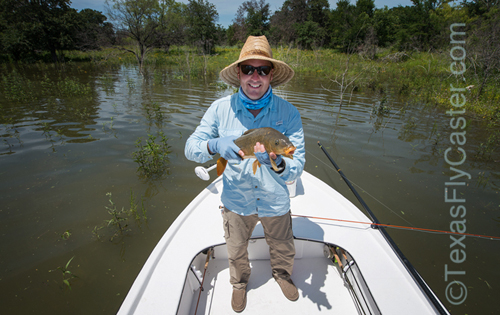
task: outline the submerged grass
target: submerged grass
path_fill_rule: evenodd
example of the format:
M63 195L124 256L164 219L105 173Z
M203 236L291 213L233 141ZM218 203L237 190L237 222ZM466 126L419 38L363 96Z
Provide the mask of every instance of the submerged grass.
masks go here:
M454 82L454 86L468 87L466 109L468 113L474 115L487 123L491 127L498 127L500 120L500 74L497 72L492 75L482 93L478 95L478 87L482 79L481 70L473 67L468 68L462 78L451 75L449 51L435 52L395 52L388 49L380 49L373 60L358 54L347 55L332 49L301 50L290 46L280 46L273 49L274 57L287 63L299 74L313 75L330 79L330 85L324 88L337 93L340 89L341 94L357 92L374 93L382 98L388 94L406 103L417 103L446 108L450 108L450 83ZM225 67L238 59L241 48L236 46L230 47L217 47L212 55L200 54L195 48L184 46L174 46L168 51L157 49L147 55L145 61L145 76L155 84L168 84L169 79L183 80L190 77L213 78ZM92 97L92 90L90 86L70 77L51 78L44 77L40 82L15 71L2 71L1 80L4 95L7 99L20 102L40 99L49 93L65 96ZM136 65L135 56L117 48L105 48L99 51L84 52L78 51L65 51L65 59L68 63L86 61L101 66L116 66L124 64ZM103 75L99 79L100 85L107 91L114 91L112 76ZM135 83L128 80L129 93L135 91ZM34 65L40 70L44 67L53 67L53 65L38 63ZM37 89L40 83L43 89Z
M122 207L120 211L112 199L112 192L105 193L109 198L109 205L104 206L111 218L106 220L105 219L103 224L99 226L95 226L91 233L99 240L105 235L109 235L110 234L105 232L113 232L109 240L112 241L118 237L122 237L126 232L131 230L128 223L129 218L132 217L139 226L148 221L147 212L144 203L144 199L142 196L141 199L140 212L136 201L136 197L131 188L130 193L130 208L128 209ZM106 229L104 233L100 231Z
M89 83L83 83L75 78L61 76L57 78L49 78L46 74L42 77L23 75L15 69L13 71L4 73L1 76L2 87L0 89L7 100L18 102L27 102L36 101L44 99L69 97L74 98L74 97L92 99L93 90Z
M373 92L379 94L387 93L397 97L401 100L445 107L450 107L450 82L457 82L458 78L462 84L469 85L466 110L491 123L496 126L500 118L500 86L498 82L500 77L498 73L490 79L488 85L480 96L476 88L482 79L482 75L469 68L462 77L457 78L450 73L450 61L449 52L395 52L388 49L379 49L375 59L369 59L357 54L347 55L332 49L301 50L290 46L280 46L273 49L274 57L287 63L298 73L312 74L330 79L338 78L344 74L355 79L354 85L345 92L359 91L367 93ZM168 52L158 49L149 54L145 61L145 66L150 69L151 75L156 83L163 83L158 71L168 67L171 76L177 79L183 79L190 77L217 76L221 69L238 59L241 47L217 47L213 55L199 54L194 48L180 46L171 48ZM135 57L118 49L109 48L96 52L66 52L66 58L72 60L91 60L96 63L117 64L136 64ZM349 57L349 68L346 74L346 61ZM333 90L340 87L333 84L329 88ZM467 78L466 83L462 78Z
M49 270L49 272L54 272L57 270L59 270L61 272L62 276L62 281L65 286L69 289L71 290L72 289L70 281L75 278L79 278L77 276L73 274L73 272L69 270L69 266L72 261L75 257L74 255L66 264L65 266L60 266L55 270Z
M162 131L158 131L157 135L149 134L144 144L142 138L138 138L136 142L137 151L133 152L134 161L139 164L138 170L144 177L152 179L157 179L161 178L168 173L169 155L171 152L171 148L168 144L168 139Z

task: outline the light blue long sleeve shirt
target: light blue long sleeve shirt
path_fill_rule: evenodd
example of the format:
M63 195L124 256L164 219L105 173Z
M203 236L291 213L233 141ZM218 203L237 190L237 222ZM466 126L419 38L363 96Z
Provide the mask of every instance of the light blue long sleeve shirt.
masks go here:
M241 136L246 130L264 127L271 127L281 132L289 138L296 148L292 159L284 157L286 168L282 173L278 174L271 169L263 165L253 175L252 164L256 159L245 159L236 163L236 161L229 161L223 174L223 191L220 199L226 208L238 214L246 216L256 214L260 217L282 216L290 210L290 202L289 193L284 181L292 181L301 176L305 162L305 153L304 136L301 119L299 112L292 104L275 95L256 117L245 108L237 94L233 94L215 101L208 109L194 133L188 138L185 148L185 156L190 160L200 163L205 163L213 158L208 149L207 144L210 139L232 135Z

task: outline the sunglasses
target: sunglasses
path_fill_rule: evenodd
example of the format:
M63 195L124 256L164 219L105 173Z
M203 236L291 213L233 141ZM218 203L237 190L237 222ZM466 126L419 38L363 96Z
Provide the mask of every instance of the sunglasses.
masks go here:
M269 74L271 72L272 68L271 66L262 66L256 67L249 65L240 65L241 72L246 75L252 75L254 72L256 70L259 76L265 76Z

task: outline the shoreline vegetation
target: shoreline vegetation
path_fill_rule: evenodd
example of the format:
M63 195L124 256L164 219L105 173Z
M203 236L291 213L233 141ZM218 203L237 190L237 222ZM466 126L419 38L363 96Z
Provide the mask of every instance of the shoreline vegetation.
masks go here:
M379 48L373 59L359 54L350 54L339 52L334 49L323 48L311 50L300 49L287 46L273 47L274 57L289 64L297 74L313 75L327 79L331 84L324 88L341 97L341 107L349 102L349 96L354 92L377 94L382 101L388 94L406 103L424 103L428 106L439 106L445 109L450 108L450 84L466 89L467 98L466 111L475 118L484 121L488 128L498 127L500 123L500 87L498 76L490 77L487 84L483 87L480 96L478 91L484 76L469 61L464 75L454 76L450 70L451 58L448 51L436 52L402 52ZM146 74L169 68L176 79L183 79L189 76L198 76L217 75L223 68L238 58L241 47L216 47L213 54L200 54L197 49L185 46L173 46L168 51L157 49L148 54L144 61ZM34 83L15 68L37 67L46 64L40 61L33 63L5 63L0 66L3 70L1 77L3 95L10 100L27 101ZM119 48L105 48L98 51L64 51L64 63L87 62L104 66L123 65L138 65L135 56ZM90 87L86 86L79 88L77 83L70 79L60 81L57 85L72 85L75 93L83 93ZM219 87L225 88L224 83L218 82Z

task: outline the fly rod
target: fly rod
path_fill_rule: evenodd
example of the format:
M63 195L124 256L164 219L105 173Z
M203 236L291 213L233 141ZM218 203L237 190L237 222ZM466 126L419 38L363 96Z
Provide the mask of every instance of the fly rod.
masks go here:
M342 178L349 188L353 193L364 209L367 212L374 223L380 223L376 217L358 193L344 174L340 168L335 162L328 152L324 148L318 140L318 144L327 157L333 165ZM376 226L372 225L372 228L376 228Z
M440 314L449 314L442 303L438 300L434 294L417 271L412 265L392 239L383 226L381 226L378 220L344 174L327 151L318 140L318 145L328 158L349 188L353 193L366 211L370 216L373 222L377 224L379 230L401 261L406 268L410 273L416 282L439 313ZM372 228L376 228L376 226L372 224Z

